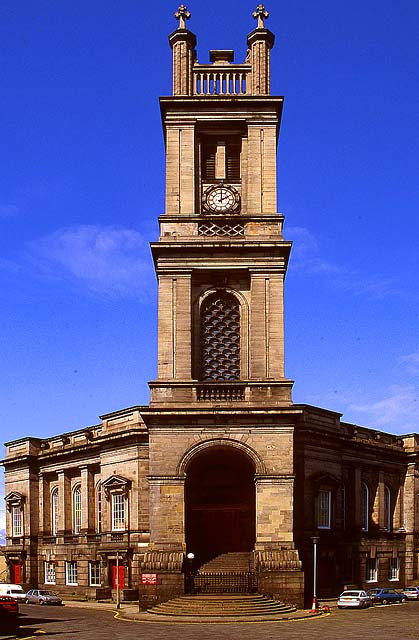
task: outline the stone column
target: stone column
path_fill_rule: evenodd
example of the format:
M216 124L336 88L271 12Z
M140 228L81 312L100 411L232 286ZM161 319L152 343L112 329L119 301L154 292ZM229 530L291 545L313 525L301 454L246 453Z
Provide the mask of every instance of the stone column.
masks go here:
M293 498L294 476L288 475L280 476L256 476L256 527L255 566L258 573L258 585L261 592L273 594L273 597L295 603L298 607L303 607L304 577L298 551L294 548L293 531Z
M152 548L156 550L171 550L183 552L185 550L184 513L184 486L185 480L176 476L149 476L150 498L150 502L153 506L150 515L150 540Z
M247 146L248 158L247 193L247 209L248 213L254 215L261 214L272 214L277 213L277 204L276 163L277 122L267 122L262 125L260 122L252 122L250 121L248 125L248 142Z
M174 275L159 274L159 302L158 325L159 332L158 339L159 363L158 373L159 379L168 379L191 380L191 374L191 271L185 270Z
M361 511L362 507L361 502L361 470L358 465L354 470L354 480L353 484L354 498L354 520L353 524L356 531L360 531L362 525L361 520Z
M283 290L283 274L279 272L273 273L263 273L251 271L250 335L250 379L278 379L284 377L284 327Z
M39 520L38 535L41 539L49 528L47 524L47 517L49 509L48 504L49 500L46 500L45 483L45 478L41 472L38 479L39 485Z
M140 608L146 608L151 605L176 597L184 593L184 577L182 572L185 548L184 513L184 485L185 479L177 476L149 476L150 502L154 507L150 512L150 541L149 550L144 555L140 565L141 573L152 574L156 576L156 584L143 585L140 579L139 592L139 598Z
M250 60L252 68L252 83L251 91L252 95L270 95L270 50L274 44L275 38L272 32L264 28L258 28L249 34L247 42L250 50Z
M58 534L63 535L71 531L71 511L72 507L71 492L71 485L70 480L67 476L65 471L58 471L58 478Z
M169 36L169 41L173 54L173 95L189 96L193 95L193 66L195 58L196 36L190 31L185 28L179 28Z
M275 548L279 543L293 546L293 498L294 476L286 475L279 476L256 476L256 549Z
M378 484L373 507L373 512L372 517L374 524L378 525L380 530L386 530L385 515L385 494L384 473L381 469L378 473Z
M94 531L94 520L96 503L94 493L93 476L87 464L86 466L80 467L81 477L81 533L87 534Z
M419 556L417 551L416 534L418 526L419 514L419 470L414 462L407 465L407 470L404 481L403 494L403 519L402 526L406 528L405 547L406 551L405 562L405 584L411 583L415 580L417 580L419 568Z
M181 124L174 123L166 124L166 214L191 214L195 212L195 129L193 121L190 124L182 122Z

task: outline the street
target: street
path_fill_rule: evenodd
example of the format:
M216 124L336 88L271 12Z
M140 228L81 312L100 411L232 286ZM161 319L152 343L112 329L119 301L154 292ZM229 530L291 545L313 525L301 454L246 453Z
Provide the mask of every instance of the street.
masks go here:
M419 640L419 602L409 602L401 605L378 606L365 610L339 610L334 608L329 616L273 623L211 624L177 624L147 623L121 619L124 613L122 608L120 617L115 617L115 612L74 606L50 607L21 605L20 627L17 636L4 633L0 628L0 638L25 638L50 637L57 636L62 640L79 638L85 640L126 640L136 638L152 638L152 640L228 640L299 640L303 638L325 640L347 639L354 640L363 640L367 637L383 640Z

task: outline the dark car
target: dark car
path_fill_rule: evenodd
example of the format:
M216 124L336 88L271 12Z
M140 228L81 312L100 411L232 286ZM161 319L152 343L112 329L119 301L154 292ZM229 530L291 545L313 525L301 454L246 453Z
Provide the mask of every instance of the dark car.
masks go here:
M394 589L388 588L375 588L367 591L367 594L370 596L374 603L378 603L385 604L406 602L407 599L405 594L398 592Z
M26 593L26 597L25 602L28 604L32 604L32 603L44 605L62 605L62 599L54 593L52 591L35 589L31 589Z

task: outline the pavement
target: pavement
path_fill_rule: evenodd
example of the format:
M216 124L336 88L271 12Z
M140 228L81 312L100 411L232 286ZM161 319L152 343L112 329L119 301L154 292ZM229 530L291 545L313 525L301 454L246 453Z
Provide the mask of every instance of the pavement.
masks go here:
M167 616L159 614L153 614L146 611L140 611L137 602L131 603L121 603L119 610L114 602L82 601L71 600L71 601L64 600L65 607L70 607L114 612L115 616L121 619L154 623L181 623L186 624L197 623L201 624L206 622L211 624L218 623L226 623L273 622L284 620L297 620L328 615L321 610L314 613L310 610L297 610L287 613L275 615L264 615L232 617L213 617L183 616Z

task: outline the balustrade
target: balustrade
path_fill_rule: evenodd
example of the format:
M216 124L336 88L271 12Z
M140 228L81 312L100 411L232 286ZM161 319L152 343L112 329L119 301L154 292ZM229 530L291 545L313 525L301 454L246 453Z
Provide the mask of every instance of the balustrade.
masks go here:
M250 65L228 65L228 67L220 68L213 65L196 65L194 68L194 95L223 95L227 96L232 95L245 95L248 91L248 75L251 71Z

